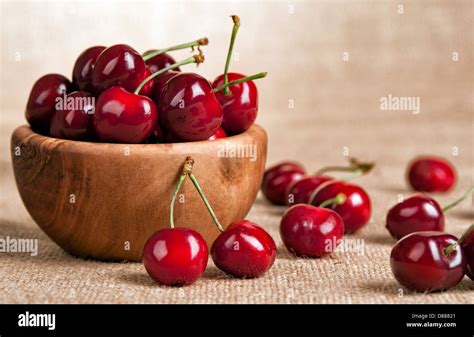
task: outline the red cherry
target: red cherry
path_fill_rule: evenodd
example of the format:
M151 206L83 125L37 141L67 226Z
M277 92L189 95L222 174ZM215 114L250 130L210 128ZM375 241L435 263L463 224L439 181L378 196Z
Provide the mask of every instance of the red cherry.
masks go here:
M286 191L289 185L295 181L301 179L305 174L305 169L299 163L293 162L282 162L272 166L266 170L264 175L261 189L266 198L274 204L285 205L287 196Z
M167 129L182 140L187 141L192 141L205 140L212 136L221 126L223 113L220 105L208 81L200 75L191 73L181 73L168 80L163 97L162 104L160 108L163 124Z
M287 205L294 205L303 203L308 204L315 189L319 187L323 183L332 180L333 178L326 176L308 176L294 182L288 186L286 194L287 195L286 199Z
M443 231L445 226L445 218L442 210L438 203L434 199L422 194L415 194L391 208L387 214L386 227L394 239L399 239L413 232L428 231Z
M466 274L471 280L474 280L474 229L471 225L471 227L469 231L465 237L463 237L461 244L463 250L466 256L467 263L467 267Z
M72 80L79 90L83 91L92 92L95 90L92 84L92 75L94 66L98 57L101 53L107 47L101 46L95 46L87 49L80 54L77 59L74 65L72 76Z
M157 72L158 71L176 63L176 61L173 57L166 53L162 53L162 54L157 55L149 59L145 62L148 67L151 71L153 73ZM180 68L179 67L174 69L175 72L179 72ZM144 53L145 54L155 51L156 50L150 50Z
M402 238L394 247L391 252L390 261L392 272L399 283L407 288L421 292L436 291L450 288L458 284L463 277L466 269L466 259L463 251L459 247L448 254L445 253L445 248L456 243L457 238L452 235L441 232L416 232Z
M408 171L408 179L413 189L417 191L432 192L445 192L450 190L456 182L456 175L454 167L446 160L442 158L433 157L420 157L415 159L410 165Z
M145 84L142 88L139 93L140 95L147 96L151 98L153 97L155 83L155 79L152 79L145 83ZM140 83L153 73L151 71L147 66L142 72L142 74L138 76L139 82Z
M340 216L334 211L309 205L300 204L293 206L286 211L283 216L280 223L280 231L281 237L287 249L298 256L311 257L321 257L334 251L342 239L344 234L344 223Z
M58 110L55 112L51 121L50 132L50 136L63 139L80 140L90 140L95 135L93 123L94 105L94 96L84 91L77 91L67 95L65 103L63 101L63 108ZM69 108L70 101L74 104L74 108Z
M229 95L225 95L223 89L215 94L223 109L223 127L229 134L233 135L241 133L247 130L254 122L257 116L258 108L258 91L254 81L247 81L242 83L236 84L229 87ZM219 75L214 81L212 85L213 88L218 88L224 84L224 75ZM247 76L235 73L228 73L228 81L230 82Z
M183 228L167 228L158 231L145 243L143 254L143 262L147 272L158 283L169 286L188 285L196 281L202 275L206 268L208 260L208 248L206 242L199 233L191 229Z
M227 135L223 128L220 128L215 134L208 138L208 140L214 140L223 138L227 138Z
M152 100L147 97L138 95L131 93L120 87L112 87L101 94L97 102L94 117L94 125L97 136L103 141L117 142L122 143L140 143L146 140L152 134L156 127L157 121L157 110Z
M267 232L257 225L247 220L241 220L233 223L223 232L222 232L214 242L211 248L212 259L217 267L228 274L241 278L253 278L258 277L268 271L275 261L277 250L276 246L272 238Z
M344 194L346 197L346 201L342 204L333 204L326 206L340 215L344 223L346 233L353 233L365 225L369 221L371 214L371 204L370 199L366 192L359 186L349 183L336 181L329 184L316 192L316 194L313 194L311 204L317 206L327 200L334 198L339 194Z
M48 74L38 79L33 86L28 99L25 116L29 124L36 130L47 133L50 127L50 121L55 111L56 102L57 98L62 97L72 90L73 84L65 77L58 74Z
M145 78L147 74L152 74L147 68L144 61L139 53L130 46L121 44L108 47L99 55L93 69L92 82L97 94L113 86L120 86L132 93ZM142 88L141 94L145 93Z

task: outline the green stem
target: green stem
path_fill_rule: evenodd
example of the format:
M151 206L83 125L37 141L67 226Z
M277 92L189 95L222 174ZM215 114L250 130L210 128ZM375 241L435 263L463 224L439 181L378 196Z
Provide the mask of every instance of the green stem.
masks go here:
M315 173L317 175L321 175L327 172L337 171L340 172L351 172L358 175L357 176L365 174L370 172L374 167L376 163L370 162L361 162L355 158L349 158L349 166L332 166L324 167Z
M321 203L318 207L323 208L330 205L335 204L339 205L343 204L346 200L347 198L345 194L341 193L339 193L336 197L329 199L328 199Z
M442 251L445 256L449 256L457 247L458 245L462 245L467 236L471 234L470 233L474 231L474 224L472 224L463 234L456 242L444 248L443 251Z
M473 186L461 197L452 203L447 205L441 209L443 210L441 211L445 212L450 209L453 208L466 199L473 194L474 190L474 186Z
M192 170L193 163L194 163L192 159L188 157L185 162L184 164L182 173L179 179L175 190L173 194L170 206L169 224L171 228L175 228L174 219L174 206L176 198L186 177Z
M189 176L194 185L198 192L201 198L205 204L208 211L213 219L214 222L219 230L219 231L224 232L223 228L219 222L212 208L204 194L195 177L191 172Z
M230 64L232 56L234 44L240 24L240 19L237 15L232 15L231 17L234 23L232 31L230 43L227 55L224 73L224 85L228 85L228 71ZM227 96L228 95L230 94L230 90L228 86L223 89L223 94Z
M268 72L262 72L253 75L235 80L222 85L218 87L213 89L214 92L217 92L226 88L227 87L237 84L245 82L252 80L258 79L266 77L267 73Z
M134 92L133 93L138 95L143 86L149 81L158 76L168 71L179 67L183 65L194 63L200 64L204 61L204 57L202 54L198 54L188 58L169 66L154 73L149 76L142 81L138 86Z
M208 39L204 37L204 38L199 39L194 41L182 44L177 45L163 49L159 49L157 50L148 52L142 55L142 58L146 61L156 56L164 53L170 51L179 50L189 48L193 48L197 46L206 45L208 44Z

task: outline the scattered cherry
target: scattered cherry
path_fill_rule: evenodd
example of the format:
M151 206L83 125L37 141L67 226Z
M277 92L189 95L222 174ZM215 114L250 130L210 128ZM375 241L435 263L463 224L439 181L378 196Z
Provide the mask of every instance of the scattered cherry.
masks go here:
M95 98L87 92L81 91L77 91L67 95L66 100L63 104L62 109L56 110L51 120L50 131L50 136L63 139L78 140L91 140L95 135L93 123L93 116L95 108L93 103ZM76 108L69 109L68 105L69 100L75 104L81 104Z
M471 225L464 235L463 235L459 241L466 256L467 263L467 267L466 274L470 279L474 281L474 225Z
M357 185L351 183L339 181L327 182L325 186L322 186L316 190L311 198L311 204L317 206L327 200L335 198L339 194L344 194L347 198L343 204L338 204L334 203L326 206L340 215L344 223L346 233L353 233L368 223L371 215L371 204L370 199L364 189Z
M334 251L341 241L344 234L344 224L342 218L335 212L329 209L317 207L310 205L301 204L293 206L286 211L283 216L280 223L280 235L287 249L291 252L298 256L319 258Z
M404 237L395 245L391 252L390 261L392 272L399 283L409 289L421 292L427 292L443 290L450 288L459 283L465 274L466 266L466 259L465 255L460 247L456 248L457 242L457 238L452 235L441 232L415 232Z
M100 96L97 102L93 121L96 133L100 140L108 142L129 143L140 143L146 140L152 134L156 127L157 123L158 113L154 103L150 98L131 93L120 87L112 87L103 92Z
M287 196L286 191L288 187L295 181L302 179L305 174L305 170L300 163L286 161L272 166L265 171L261 188L263 193L268 200L274 204L285 205Z
M223 113L220 105L208 81L200 75L192 73L180 73L168 80L161 104L160 111L163 117L160 121L162 121L165 128L175 135L181 140L190 141L206 140L218 131L221 125Z
M93 69L95 65L97 59L101 53L101 52L107 48L103 46L95 46L87 49L80 54L75 62L72 74L72 81L80 91L94 92L94 88L92 84L92 77Z
M408 198L391 208L387 214L386 227L390 233L394 238L399 239L413 232L428 231L443 231L445 226L445 221L444 212L454 207L470 196L474 191L474 187L472 187L461 197L445 207L441 208L435 200L426 195L418 193Z
M456 175L454 167L446 160L442 158L430 156L426 156L422 157L419 157L412 161L408 170L408 180L413 189L417 191L430 192L447 192L453 187L456 181Z
M309 204L312 195L315 189L322 185L324 183L328 181L333 180L333 178L326 176L308 176L298 180L292 182L288 187L286 193L286 201L288 205L305 204Z
M61 98L72 91L73 85L66 77L58 74L48 74L38 79L33 86L28 99L25 116L30 125L36 130L45 133L49 132L50 125L50 121L55 111L56 101L57 98Z
M173 286L188 285L196 281L202 275L206 268L208 260L208 249L205 241L199 233L191 229L185 228L167 228L158 231L146 242L143 254L143 263L149 275L157 282L166 285Z
M267 232L257 225L247 220L241 220L235 222L228 226L226 230L220 234L211 247L211 255L214 262L217 267L226 273L239 278L255 278L260 276L270 269L274 262L276 257L277 249L275 243L272 238Z

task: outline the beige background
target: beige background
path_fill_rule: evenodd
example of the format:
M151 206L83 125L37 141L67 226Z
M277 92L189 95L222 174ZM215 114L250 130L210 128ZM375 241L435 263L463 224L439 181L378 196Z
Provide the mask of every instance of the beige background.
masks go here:
M460 180L452 194L435 196L443 204L454 199L473 184L473 15L473 1L419 1L415 3L397 1L275 2L150 2L134 3L110 1L98 3L20 2L1 2L1 21L0 236L39 239L40 256L0 253L0 303L61 303L127 303L474 303L473 283L466 278L455 288L443 293L424 295L404 291L402 295L391 273L388 259L393 242L384 228L385 214L401 194L410 194L403 177L407 163L416 154L433 153L449 158L457 168ZM101 44L128 43L140 52L207 36L211 43L205 50L207 60L197 71L211 79L222 72L231 26L230 14L238 14L243 22L235 48L237 54L231 66L233 70L248 74L264 70L270 72L267 79L259 81L260 101L259 123L265 127L269 135L269 164L284 159L300 160L311 172L324 165L344 163L343 148L348 147L350 155L377 161L378 165L373 175L359 179L371 196L374 210L371 223L354 237L365 239L365 256L342 252L331 258L316 260L294 259L281 247L277 261L269 273L259 280L236 280L228 278L210 263L204 278L190 287L174 289L157 286L147 277L141 264L109 264L72 258L50 241L35 225L24 208L15 187L10 163L9 138L14 127L24 123L24 109L31 85L44 73L57 72L69 76L76 57L85 47ZM259 196L248 217L266 228L281 246L277 227L284 208L270 206ZM379 106L380 98L388 95L421 97L421 113L416 115L406 111L382 111ZM467 202L447 215L447 231L460 235L465 227L473 221L472 203ZM184 51L175 52L177 60L189 54ZM349 60L343 61L343 52L348 52ZM403 14L399 14L399 4L403 4ZM453 62L453 52L460 57Z

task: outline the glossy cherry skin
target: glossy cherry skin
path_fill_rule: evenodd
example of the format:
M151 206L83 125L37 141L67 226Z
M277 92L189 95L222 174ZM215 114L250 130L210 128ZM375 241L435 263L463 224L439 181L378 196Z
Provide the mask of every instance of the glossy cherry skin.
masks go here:
M311 205L300 204L293 206L286 211L283 216L280 223L280 235L287 249L294 254L298 256L318 258L335 251L336 247L340 244L344 234L344 223L340 216L335 212L329 209L316 207Z
M155 105L151 99L147 97L133 94L120 87L112 87L102 93L97 102L93 121L96 133L100 140L107 142L128 143L140 143L146 140L155 130L157 123L158 113Z
M371 204L370 199L366 192L360 187L354 184L336 181L329 184L318 191L312 197L311 205L318 206L325 201L336 197L338 194L343 193L347 198L344 203L339 205L335 204L328 205L327 207L333 210L340 215L344 222L345 228L345 233L353 233L365 225L370 220L371 212Z
M442 250L447 247L456 242L457 238L452 235L441 232L416 232L402 238L394 247L391 252L390 263L393 274L399 283L409 289L421 292L427 292L443 290L450 288L458 284L465 274L466 266L466 259L462 249L458 247L450 254L447 257Z
M33 86L28 99L25 114L25 116L28 122L35 130L46 133L49 131L50 125L50 121L55 111L56 101L58 97L62 97L66 94L72 91L73 85L66 77L58 74L48 74L38 79Z
M294 205L303 203L305 204L309 204L312 195L316 188L317 188L327 181L333 180L333 178L326 176L308 176L294 182L288 186L286 194L287 194L286 199L287 205Z
M119 86L132 93L138 86L151 72L146 66L144 61L139 53L130 46L122 44L107 47L98 57L93 68L92 78L92 82L96 95L107 89L114 86ZM151 94L151 89L142 89L139 94Z
M92 75L95 64L98 57L106 47L102 46L95 46L87 49L82 52L78 57L74 65L72 76L72 81L80 91L94 92L94 88L92 84Z
M146 270L152 279L161 284L171 286L179 286L191 284L201 277L205 270L208 262L208 248L205 241L199 233L191 229L183 228L168 228L157 231L146 243L143 252L143 262Z
M442 210L438 203L434 199L422 194L416 194L397 204L388 211L386 222L386 227L394 239L400 239L405 236L414 232L429 231L444 231L445 225L445 218Z
M447 192L453 187L456 181L456 173L454 167L446 160L442 158L433 157L420 157L413 160L408 169L408 180L413 189L417 191L432 192Z
M183 141L193 141L206 140L214 134L221 126L223 115L222 108L216 98L208 81L200 75L192 73L180 73L168 80L165 87L160 111L163 117L160 121L165 128Z
M176 63L175 59L167 53L163 53L151 58L145 62L148 67L151 71L153 73L172 65ZM174 69L175 72L179 72L180 68L179 67ZM150 50L145 53L154 51L155 50Z
M285 205L287 201L287 194L286 192L289 185L305 176L305 170L303 166L298 163L286 161L276 164L267 169L264 175L261 189L266 198L272 203L280 205Z
M247 220L241 220L233 223L223 232L222 232L214 242L211 248L211 255L214 262L217 267L226 273L238 278L255 278L260 276L270 269L276 259L277 249L275 243L272 238L267 232L257 225Z
M227 138L227 135L223 128L220 128L215 134L208 138L208 140L214 140L218 139Z
M95 135L93 123L93 115L95 110L94 101L95 100L94 96L87 92L81 91L77 91L67 95L67 99L62 109L56 111L53 116L50 127L50 136L63 139L78 140L91 140ZM74 108L68 108L68 100L74 100Z
M229 95L224 95L223 89L215 94L221 104L223 109L224 115L222 124L227 133L232 135L239 134L245 131L253 124L256 119L258 111L258 91L254 81L249 81L233 85L229 87L230 91ZM220 75L213 82L212 87L216 88L224 84L224 75ZM228 73L228 81L230 82L247 76L235 73Z
M461 243L462 248L466 256L467 263L467 267L466 274L470 279L474 281L474 231L471 231L463 240Z
M165 88L168 81L169 80L176 75L180 73L172 70L159 76L154 79L154 86L153 99L159 112L159 122L160 126L164 129L165 128L163 119L162 106L164 106L163 99Z

